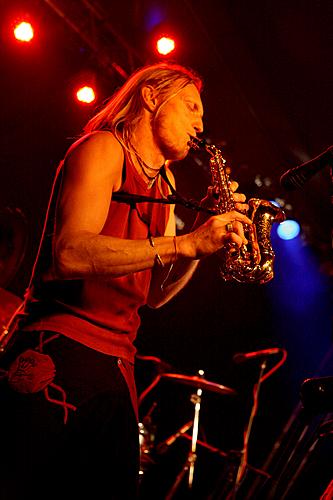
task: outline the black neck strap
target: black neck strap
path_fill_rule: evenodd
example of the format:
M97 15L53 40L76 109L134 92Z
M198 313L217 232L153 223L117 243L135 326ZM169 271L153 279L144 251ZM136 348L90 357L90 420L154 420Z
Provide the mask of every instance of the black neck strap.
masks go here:
M216 214L216 210L203 207L195 200L188 200L183 197L175 190L167 176L164 165L160 171L160 175L167 184L171 190L171 194L164 198L155 198L147 196L133 194L122 191L114 192L112 195L112 200L122 203L127 203L133 208L135 208L136 203L147 202L151 203L172 204L177 204L196 211L201 211L205 212L209 214Z

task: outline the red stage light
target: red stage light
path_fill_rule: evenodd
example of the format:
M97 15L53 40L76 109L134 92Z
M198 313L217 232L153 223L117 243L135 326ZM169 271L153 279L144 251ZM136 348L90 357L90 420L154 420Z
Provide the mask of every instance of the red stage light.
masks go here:
M34 31L32 25L28 22L23 21L16 24L13 31L16 39L21 42L30 42L34 36Z
M96 96L93 88L89 86L82 86L76 93L76 94L78 101L89 104L95 100Z
M156 41L156 46L158 53L162 55L166 55L172 52L175 48L175 43L174 39L169 37L164 36L160 38L159 38L157 42Z

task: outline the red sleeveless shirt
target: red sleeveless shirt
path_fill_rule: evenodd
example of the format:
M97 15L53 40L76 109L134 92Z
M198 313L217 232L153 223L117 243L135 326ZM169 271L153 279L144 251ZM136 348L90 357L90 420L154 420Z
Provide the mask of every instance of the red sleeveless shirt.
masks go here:
M23 330L50 330L58 332L95 350L133 362L136 350L133 344L140 324L139 308L146 303L151 277L151 269L115 278L94 278L75 280L57 280L44 283L40 276L35 276L27 308L28 318ZM132 205L111 200L108 215L100 234L127 239L147 239L149 232L153 236L164 236L170 210L169 204L142 202ZM161 198L169 195L169 187L160 175L150 190L128 157L126 156L123 172L123 181L120 191L155 198ZM39 284L34 287L34 281ZM39 256L45 260L45 256ZM47 269L44 263L43 268Z

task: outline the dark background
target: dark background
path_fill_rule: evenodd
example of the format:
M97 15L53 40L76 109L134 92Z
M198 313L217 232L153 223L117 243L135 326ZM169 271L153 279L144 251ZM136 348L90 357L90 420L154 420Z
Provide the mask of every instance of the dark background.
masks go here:
M1 178L1 218L5 244L14 229L12 248L16 262L9 261L0 284L3 289L22 299L28 282L42 228L43 219L56 166L93 112L124 80L125 76L141 65L159 60L152 46L155 35L162 31L172 33L178 41L178 48L171 60L193 67L204 78L205 135L212 143L222 146L232 174L248 197L280 200L288 217L300 221L301 235L291 243L278 240L274 225L271 238L276 254L274 281L265 285L225 283L219 275L218 261L213 257L202 262L189 285L170 303L158 310L143 309L137 347L141 356L154 356L171 365L176 373L194 375L202 368L207 380L235 389L237 397L204 391L200 417L200 437L229 455L226 461L202 446L198 453L194 494L205 499L215 489L223 499L227 471L232 468L233 461L229 451L242 449L243 432L251 411L253 387L259 376L259 360L237 365L232 360L234 353L281 347L288 351L287 361L261 386L258 411L249 440L249 464L262 469L289 418L298 426L301 385L305 379L333 375L330 289L332 273L331 254L331 171L329 165L309 180L302 189L287 193L279 184L280 176L287 170L316 156L333 144L332 118L333 114L333 4L328 0L280 2L258 0L254 2L218 0L177 1L127 0L47 0L13 1L0 0ZM140 410L142 420L152 408L153 435L156 442L167 437L193 417L192 387L163 380L146 397ZM296 471L317 434L317 422L310 418L314 428L290 469L295 477L292 495L298 496L297 476L310 498L316 498L326 487L331 476L332 451L327 437L320 440L314 462L321 472L308 459L297 475ZM190 443L179 438L164 456L151 452L154 462L144 476L143 497L164 498L186 458ZM199 200L205 193L210 181L207 157L191 153L187 159L174 167L178 188L185 197ZM25 14L37 25L34 43L26 45L15 42L10 33L11 23ZM74 92L83 79L87 79L97 87L97 104L83 106L74 101ZM140 359L137 366L139 393L151 383L161 366L152 361ZM195 214L181 206L176 212L185 225L183 231L189 230ZM276 476L282 485L278 498L288 494L288 472L281 480L277 471ZM243 487L245 497L258 475L252 471ZM272 356L268 360L268 370L281 358ZM329 418L326 411L320 411L320 418ZM2 299L2 309L7 308L7 299ZM186 497L184 485L179 495ZM279 453L288 448L283 442Z

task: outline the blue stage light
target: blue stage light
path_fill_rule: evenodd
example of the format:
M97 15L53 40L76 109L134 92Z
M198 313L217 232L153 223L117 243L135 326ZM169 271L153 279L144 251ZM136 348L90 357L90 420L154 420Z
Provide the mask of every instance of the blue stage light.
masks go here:
M300 225L294 220L286 220L278 225L277 229L277 233L280 238L284 240L290 240L295 238L299 235L300 231Z
M153 6L146 12L144 22L146 30L151 31L157 26L162 23L165 19L166 16L163 7Z

